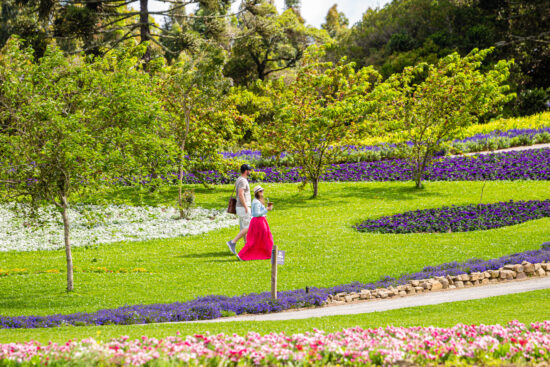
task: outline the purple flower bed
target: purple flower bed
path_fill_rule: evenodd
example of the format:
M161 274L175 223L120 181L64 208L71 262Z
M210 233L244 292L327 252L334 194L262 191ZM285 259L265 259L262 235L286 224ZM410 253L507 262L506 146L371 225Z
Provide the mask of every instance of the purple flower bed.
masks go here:
M433 162L426 171L425 180L432 181L464 181L487 180L550 180L550 148L515 151L473 156L444 157ZM402 159L393 159L373 162L346 163L332 165L329 173L322 176L322 181L411 181L413 176L413 168L409 161ZM261 182L284 183L301 182L303 178L299 175L297 167L284 170L272 167L255 169L255 171L264 173L265 177ZM230 172L229 177L225 177L219 173L214 171L203 172L208 184L225 184L234 182L237 177L237 172ZM184 178L184 183L202 183L199 179L192 174L187 174Z
M408 280L423 279L439 276L453 275L490 270L495 270L507 264L516 264L525 261L532 263L550 262L550 242L542 244L541 250L527 251L489 260L471 259L464 262L456 262L446 263L436 266L429 266L416 273L404 274L397 278L387 276L376 282L362 284L358 282L326 288L313 288L280 292L278 300L272 300L269 291L258 294L254 293L235 297L217 296L200 297L188 302L163 304L126 306L114 309L99 310L93 313L78 313L67 315L35 316L22 316L16 317L0 316L0 328L29 328L54 327L68 325L81 326L85 325L136 324L213 319L229 314L241 314L245 313L254 314L276 312L288 309L309 306L319 306L332 294L384 287L394 286L407 283Z
M359 231L364 232L387 233L430 233L461 232L490 229L513 225L550 216L550 200L540 201L514 201L485 204L445 207L433 209L409 211L404 213L365 221L354 227Z
M543 127L545 128L533 129L512 129L504 131L497 130L487 134L477 134L467 138L454 140L452 144L469 143L473 142L476 143L498 138L505 139L511 139L521 137L532 139L538 135L546 133L550 133L550 127Z
M477 145L483 151L490 141L499 140L512 140L512 146L516 146L514 139L519 143L526 145L536 143L537 137L539 137L550 134L550 127L546 127L535 129L512 129L504 131L496 130L486 134L480 133L467 138L454 140L451 145L457 148L462 148L466 145ZM398 145L389 143L377 145L347 145L340 147L343 154L352 155L357 152L369 152L395 149ZM264 158L259 150L254 150L247 149L234 152L220 152L226 158L238 158L256 162ZM282 153L280 159L285 157L289 154ZM439 155L444 155L445 152L440 152ZM541 139L545 141L548 139Z

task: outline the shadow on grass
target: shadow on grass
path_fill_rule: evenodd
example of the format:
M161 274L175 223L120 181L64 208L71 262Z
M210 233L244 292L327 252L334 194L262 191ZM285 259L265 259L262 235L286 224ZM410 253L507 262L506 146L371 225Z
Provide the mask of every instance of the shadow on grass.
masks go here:
M413 186L393 186L389 185L384 187L371 187L349 186L342 189L339 195L341 197L364 199L372 199L396 201L409 200L414 200L431 197L443 197L449 195L439 192L431 192L424 189L418 189Z
M212 252L206 253L198 253L188 254L176 256L178 258L203 258L220 257L235 256L232 254L227 250L227 251Z

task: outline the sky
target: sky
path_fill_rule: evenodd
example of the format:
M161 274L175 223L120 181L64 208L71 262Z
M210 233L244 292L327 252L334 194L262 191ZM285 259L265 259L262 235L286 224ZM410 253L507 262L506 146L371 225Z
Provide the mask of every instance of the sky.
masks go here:
M390 2L392 0L301 0L301 13L307 24L319 27L324 21L328 10L332 5L337 4L339 11L344 12L350 22L350 26L360 20L364 12L370 7L372 8L381 7ZM149 7L149 11L162 10L167 8L168 4L155 0L151 0ZM280 12L284 7L284 0L275 0L275 3ZM240 1L236 0L233 5L234 10L238 9Z

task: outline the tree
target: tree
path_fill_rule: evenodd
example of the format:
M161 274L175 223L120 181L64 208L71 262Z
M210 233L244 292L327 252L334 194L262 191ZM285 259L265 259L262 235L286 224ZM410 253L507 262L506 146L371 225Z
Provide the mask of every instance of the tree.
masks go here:
M222 71L225 58L223 50L205 42L201 48L202 52L191 57L183 54L178 63L165 69L164 81L159 86L158 92L164 101L163 106L170 117L169 129L175 140L178 151L177 155L178 189L178 205L180 213L180 218L184 218L183 185L183 174L187 171L198 173L202 169L214 169L220 172L227 171L227 163L219 153L230 142L241 136L245 132L244 127L239 124L244 121L237 111L229 93L230 84L228 79L224 77Z
M504 84L509 76L510 61L500 61L486 71L482 69L482 62L493 49L474 50L463 59L457 52L443 58L436 64L421 63L413 67L406 67L402 73L395 74L376 87L372 94L373 99L377 104L377 111L374 115L403 145L412 144L409 157L414 166L414 178L417 188L421 187L424 173L435 154L442 149L444 143L457 137L469 126L485 115L498 113L504 104L514 96L507 93L509 86Z
M22 200L35 209L40 206L50 204L58 208L64 226L64 241L67 265L67 292L74 289L69 217L68 210L72 201L81 193L97 190L110 185L121 177L143 176L143 160L163 154L163 144L158 141L159 117L158 104L148 87L149 76L135 69L145 50L144 45L136 49L126 48L108 54L103 58L84 59L80 57L65 58L61 50L52 45L48 47L43 57L35 62L31 48L22 48L21 40L11 39L0 54L0 120L4 122L0 131L0 181L2 188L0 200Z
M329 39L326 33L305 25L296 12L290 9L279 15L274 5L266 1L262 1L258 4L250 7L242 13L238 20L234 44L231 49L231 54L225 69L225 74L241 85L247 85L257 80L264 80L270 75L296 66L297 62L301 59L306 48L316 42L323 43Z
M301 0L286 0L284 1L285 5L285 10L292 9L298 11L300 10L301 4Z
M339 152L338 145L346 142L363 128L365 133L373 132L372 125L365 130L363 124L368 108L372 108L369 103L368 96L371 89L380 76L370 67L355 71L354 63L347 63L343 60L336 64L320 61L325 53L320 49L312 48L305 56L294 80L287 85L281 80L271 83L266 83L265 87L273 100L277 101L274 122L260 130L261 138L264 143L263 154L279 156L283 152L293 153L302 176L313 185L313 197L318 196L318 184L321 176L327 172L330 164L334 162Z
M348 29L349 21L343 12L339 12L336 4L334 4L328 11L325 19L325 23L321 25L321 28L326 30L332 38L340 38Z
M55 0L3 0L0 4L0 48L4 46L8 39L13 35L17 35L23 38L27 46L32 46L37 56L41 56L45 51L48 42L49 28L48 20L54 14L57 8Z

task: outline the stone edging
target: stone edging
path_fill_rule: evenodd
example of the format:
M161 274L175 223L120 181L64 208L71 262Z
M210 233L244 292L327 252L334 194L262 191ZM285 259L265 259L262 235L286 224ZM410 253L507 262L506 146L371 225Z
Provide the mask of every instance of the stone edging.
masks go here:
M453 276L439 277L417 280L409 280L407 284L401 285L395 287L391 286L387 288L379 288L372 290L364 289L358 292L353 292L349 293L343 292L328 296L328 298L322 305L338 305L362 300L381 299L386 299L396 297L401 297L446 289L455 289L502 282L525 279L529 277L539 277L550 276L550 262L532 264L525 261L520 264L508 264L497 270L488 270L484 272L475 272L468 274L461 274Z

